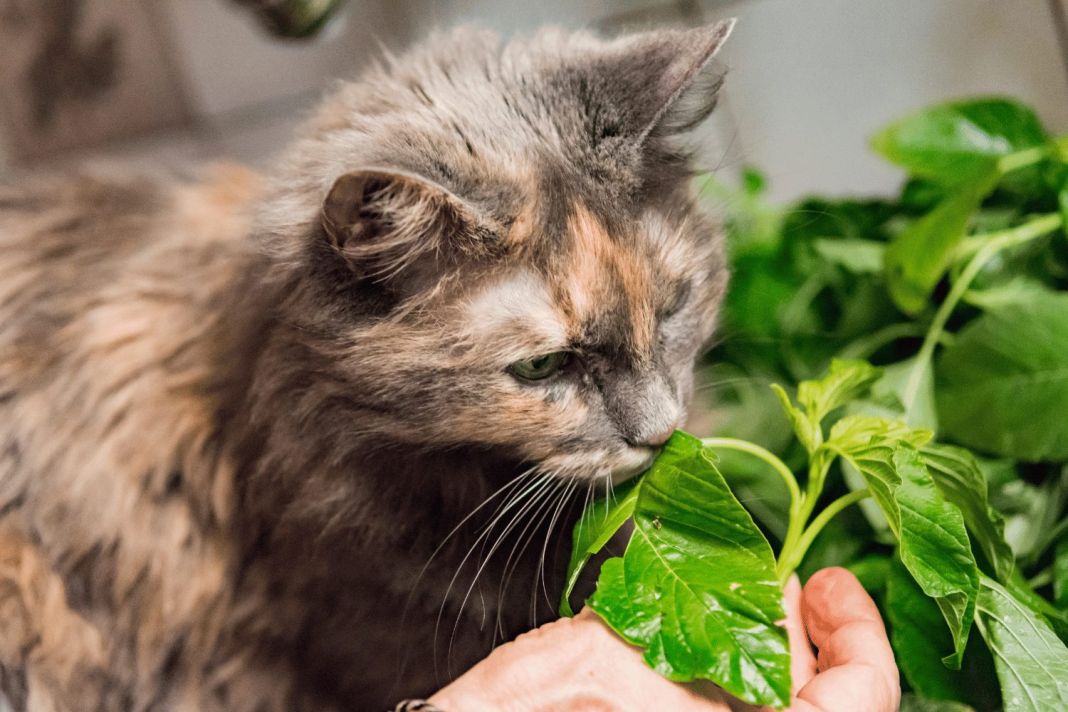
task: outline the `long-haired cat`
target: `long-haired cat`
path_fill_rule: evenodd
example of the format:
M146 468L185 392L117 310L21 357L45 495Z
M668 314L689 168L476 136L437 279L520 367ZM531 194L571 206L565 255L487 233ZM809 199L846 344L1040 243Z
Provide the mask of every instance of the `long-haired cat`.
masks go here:
M502 45L493 35L466 29L441 36L339 88L322 106L266 183L240 169L225 169L196 184L109 173L43 178L0 189L0 679L4 693L18 710L377 710L406 697L425 696L506 639L547 616L542 564L566 532L562 505L643 470L684 414L696 357L710 335L726 280L721 239L691 194L692 169L679 137L712 111L721 74L708 64L731 28L723 22L694 30L664 30L604 41L586 33L546 31Z

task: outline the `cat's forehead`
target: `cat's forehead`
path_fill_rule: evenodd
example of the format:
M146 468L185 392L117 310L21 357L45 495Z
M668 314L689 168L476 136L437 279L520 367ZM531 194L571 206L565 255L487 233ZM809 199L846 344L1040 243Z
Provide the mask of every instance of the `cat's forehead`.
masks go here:
M613 230L583 205L577 203L571 212L560 249L552 253L545 271L555 298L575 331L597 341L631 343L636 349L645 350L651 345L656 280L663 271L657 252L631 229L625 233L619 228Z
M495 333L509 332L529 350L550 350L581 346L601 347L627 352L640 358L653 352L658 316L701 261L692 241L682 230L654 212L625 223L604 220L580 202L571 203L561 233L548 235L546 225L527 218L515 222L512 239L532 243L514 267L484 284L468 301L472 321Z

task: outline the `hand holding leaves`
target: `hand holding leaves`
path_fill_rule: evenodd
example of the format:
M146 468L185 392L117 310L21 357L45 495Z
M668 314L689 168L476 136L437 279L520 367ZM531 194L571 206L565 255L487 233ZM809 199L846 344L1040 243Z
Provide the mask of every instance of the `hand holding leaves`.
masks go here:
M879 373L866 363L837 361L823 380L802 383L798 390L801 407L794 406L782 389L778 391L810 459L808 486L792 508L790 527L777 564L766 539L735 498L712 461L713 451L691 436L677 432L651 469L637 484L630 485L618 501L594 503L576 526L569 582L573 583L581 566L630 516L636 527L624 556L605 562L589 606L626 640L645 649L646 661L671 680L709 679L747 702L782 707L789 703L789 655L782 627L782 587L819 531L841 509L867 495L864 491L835 501L809 523L829 468L837 457L847 458L863 473L899 540L902 561L925 593L937 600L955 641L946 662L958 666L974 615L979 573L969 547L962 513L938 490L917 447L929 440L929 434L890 420L857 416L844 417L825 436L822 421L830 414L864 393ZM792 480L790 471L770 453L758 453ZM712 439L713 444L745 450L745 443ZM568 613L570 585L560 608Z
M655 477L667 484L644 491L653 474L590 509L577 528L571 575L629 518L636 528L626 555L606 565L591 606L644 649L648 661L673 679L707 677L753 702L781 704L782 657L766 646L775 634L767 586L748 587L743 601L730 596L729 579L702 565L704 549L754 563L754 580L781 586L812 549L870 557L868 583L885 593L896 648L917 701L950 699L991 706L992 695L970 696L977 663L997 670L1005 710L1065 709L1064 670L1068 632L1068 418L1064 377L1068 370L1068 138L1052 139L1029 108L1007 99L980 99L937 105L894 123L873 140L877 151L907 169L912 177L896 200L810 199L787 211L764 203L754 181L748 181L729 245L735 276L725 309L726 338L713 354L716 369L733 384L717 391L727 426L746 439L708 437L695 458L675 450L673 465ZM760 529L723 513L741 511L712 461L722 454L723 471L782 545L769 573L769 547ZM798 384L795 399L776 386L783 414L769 404L764 383ZM759 637L699 635L704 630L723 632L750 623ZM821 546L854 531L851 548ZM860 515L838 516L853 503L867 500ZM717 664L714 650L728 650L733 667ZM668 509L686 512L666 527Z

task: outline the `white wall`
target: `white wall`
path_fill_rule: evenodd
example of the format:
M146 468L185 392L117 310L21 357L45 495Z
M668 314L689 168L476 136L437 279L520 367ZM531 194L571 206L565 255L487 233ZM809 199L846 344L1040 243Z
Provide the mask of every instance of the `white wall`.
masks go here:
M736 15L741 20L721 57L731 68L724 102L708 132L707 162L727 174L747 162L768 172L774 197L786 200L807 192L846 193L887 192L898 184L899 174L868 151L866 138L881 125L915 107L952 97L1003 92L1035 105L1052 131L1068 133L1068 83L1045 0L709 0L695 4L711 19ZM200 120L193 129L106 150L154 160L162 156L168 164L228 157L264 166L287 140L295 124L325 87L338 77L352 77L382 44L395 49L434 28L472 21L509 33L551 23L574 27L596 25L600 19L650 7L663 9L662 16L670 17L679 3L649 0L349 0L343 21L312 43L282 43L266 38L241 11L223 0L149 0L169 38L192 112Z
M900 174L866 149L868 137L880 126L914 108L949 98L986 94L1009 94L1033 105L1053 132L1068 133L1068 80L1058 50L1047 4L1040 0L750 0L731 4L727 10L741 20L723 54L731 66L727 104L739 133L729 162L747 161L768 171L775 196L787 198L808 192L863 193L887 191L898 184Z
M350 0L338 19L312 40L280 41L270 37L253 21L249 11L224 0L156 0L160 4L195 113L202 116L228 114L296 95L314 93L338 77L350 77L377 51L379 39L391 44L405 39L407 23L394 12L396 3L389 0Z

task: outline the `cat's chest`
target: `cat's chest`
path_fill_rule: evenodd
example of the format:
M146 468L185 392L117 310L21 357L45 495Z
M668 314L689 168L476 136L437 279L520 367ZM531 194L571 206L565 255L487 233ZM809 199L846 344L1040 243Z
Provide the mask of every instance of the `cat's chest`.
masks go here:
M344 550L305 559L323 562L312 571L298 571L293 557L289 568L271 567L294 583L299 574L310 578L289 590L297 600L271 606L276 615L287 610L301 611L304 616L293 640L301 649L301 677L319 690L329 686L343 699L359 699L384 708L402 697L429 694L484 657L496 646L554 617L563 555L568 543L563 527L533 520L528 527L521 517L488 528L485 521L458 528L434 547L392 548L351 540Z

